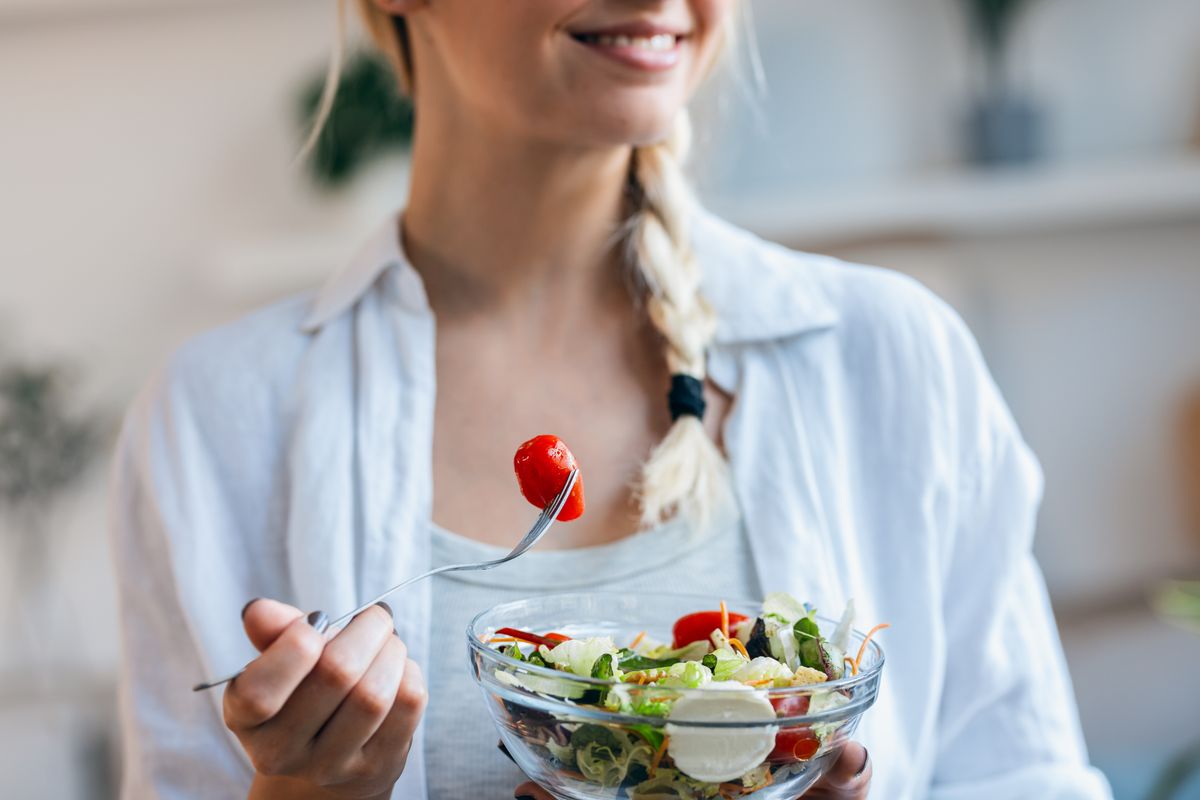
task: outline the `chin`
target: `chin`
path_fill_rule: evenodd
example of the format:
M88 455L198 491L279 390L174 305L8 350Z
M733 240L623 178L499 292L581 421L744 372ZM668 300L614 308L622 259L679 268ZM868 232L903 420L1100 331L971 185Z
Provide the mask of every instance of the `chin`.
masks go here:
M638 98L634 101L594 104L582 120L583 136L598 143L640 146L657 143L670 136L676 119L684 105L676 99L659 96Z

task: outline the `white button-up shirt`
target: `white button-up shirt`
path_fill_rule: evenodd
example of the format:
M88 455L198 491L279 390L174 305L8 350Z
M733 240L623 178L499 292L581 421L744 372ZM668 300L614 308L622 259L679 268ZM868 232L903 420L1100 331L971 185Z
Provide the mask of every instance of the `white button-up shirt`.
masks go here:
M759 578L767 590L785 590L833 614L854 596L862 621L888 620L893 627L880 638L888 656L881 692L858 731L874 762L873 798L980 800L1110 797L1104 778L1088 766L1065 665L1040 574L1030 552L1042 479L966 328L950 309L917 284L896 274L786 250L695 209L692 239L720 325L708 357L710 379L735 398L723 435ZM292 298L191 340L152 379L129 411L114 470L113 526L125 659L120 702L125 740L125 798L232 797L246 792L252 766L222 722L220 691L193 695L190 685L254 657L239 623L240 609L250 597L273 596L303 608L339 613L429 566L435 322L418 274L404 257L393 217L346 268L316 294ZM417 662L427 659L432 615L427 581L393 599L399 632ZM417 741L393 798L425 797L424 745Z

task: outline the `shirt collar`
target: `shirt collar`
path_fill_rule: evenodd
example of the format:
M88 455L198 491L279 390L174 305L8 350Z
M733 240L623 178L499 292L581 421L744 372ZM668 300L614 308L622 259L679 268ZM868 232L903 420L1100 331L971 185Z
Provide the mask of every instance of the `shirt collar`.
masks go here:
M697 206L693 209L692 230L693 247L703 272L702 282L706 296L718 316L715 343L725 345L781 338L833 326L838 316L826 287L830 259L797 252L763 240ZM421 278L404 254L400 237L402 211L392 214L368 239L343 269L333 275L317 293L301 328L311 334L349 309L391 268L397 269L396 300L411 311L427 311L429 307Z

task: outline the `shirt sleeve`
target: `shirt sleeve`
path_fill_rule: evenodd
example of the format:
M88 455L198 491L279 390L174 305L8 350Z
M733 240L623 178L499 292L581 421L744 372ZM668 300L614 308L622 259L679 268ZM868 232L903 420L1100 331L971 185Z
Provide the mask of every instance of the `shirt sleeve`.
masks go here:
M110 503L110 532L117 582L122 656L119 707L123 745L122 798L207 798L244 796L252 775L223 724L218 709L219 697L190 691L191 680L208 673L181 602L172 561L172 526L163 487L168 480L159 463L160 444L168 428L163 410L143 393L126 418L113 467Z
M1070 682L1045 586L1031 549L1043 481L1038 462L1021 437L969 334L960 326L957 363L969 365L957 378L956 396L960 419L968 419L958 447L965 463L958 499L957 524L947 562L943 613L948 657L938 725L938 745L930 796L936 800L999 800L1029 797L1068 800L1098 800L1112 796L1104 777L1088 763Z

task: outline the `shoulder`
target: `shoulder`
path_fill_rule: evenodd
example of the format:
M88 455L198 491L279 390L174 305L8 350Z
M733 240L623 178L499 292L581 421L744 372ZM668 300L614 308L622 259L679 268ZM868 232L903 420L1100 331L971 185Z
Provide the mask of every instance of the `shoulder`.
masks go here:
M936 369L946 366L945 356L972 358L977 355L974 340L961 318L948 304L915 279L891 270L844 261L833 257L795 250L762 238L704 211L697 218L696 246L702 266L706 291L718 314L725 339L738 342L802 340L805 333L826 329L848 356L888 358L910 369Z
M700 255L714 260L703 268L726 339L745 359L769 351L783 354L780 364L811 392L817 383L832 394L827 401L840 413L876 430L905 427L925 435L928 446L940 450L954 445L985 459L997 438L1019 435L972 333L956 311L919 281L895 271L790 249L707 214L701 223Z
M144 451L156 445L187 449L188 458L223 449L234 448L275 438L286 414L288 393L311 337L300 330L303 318L312 303L310 294L289 297L197 335L184 342L150 374L127 412L123 437L126 447Z
M301 330L302 322L312 303L312 295L306 293L289 297L254 311L238 319L203 332L186 341L172 355L165 366L169 377L192 391L208 396L213 392L244 393L248 398L260 392L269 392L273 385L285 380L295 368L312 337Z

